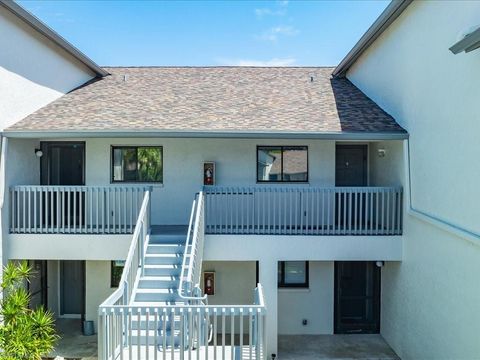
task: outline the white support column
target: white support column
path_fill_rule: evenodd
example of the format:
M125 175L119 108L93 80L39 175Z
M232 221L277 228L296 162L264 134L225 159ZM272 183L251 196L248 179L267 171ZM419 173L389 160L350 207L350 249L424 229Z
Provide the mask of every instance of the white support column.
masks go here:
M272 353L277 354L277 331L278 327L277 322L277 304L278 290L277 286L278 268L278 262L274 259L260 259L259 264L259 282L263 285L265 299L267 310L267 318L266 322L267 332L266 338L267 346L267 359L270 359Z

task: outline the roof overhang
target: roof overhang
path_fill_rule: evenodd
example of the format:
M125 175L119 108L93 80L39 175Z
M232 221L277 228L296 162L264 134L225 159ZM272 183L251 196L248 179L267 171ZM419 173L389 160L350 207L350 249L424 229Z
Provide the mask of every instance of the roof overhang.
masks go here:
M480 48L480 26L479 28L472 32L468 34L462 39L449 48L449 49L453 54L457 54L461 52L463 52L467 53L477 49Z
M40 20L12 0L0 0L0 6L2 6L27 24L35 30L50 40L71 55L89 68L98 76L102 77L108 75L109 73L94 62L79 50Z
M370 45L391 25L412 2L414 0L393 0L370 27L350 51L334 70L332 74L334 77L341 76L345 76L348 70Z
M169 138L239 138L250 139L254 138L271 139L314 139L337 140L359 141L398 140L408 139L408 132L380 132L376 133L358 132L293 132L289 131L281 132L254 131L250 132L222 131L159 131L151 130L145 131L131 130L119 131L4 131L2 135L9 138L113 138L152 138L156 137Z

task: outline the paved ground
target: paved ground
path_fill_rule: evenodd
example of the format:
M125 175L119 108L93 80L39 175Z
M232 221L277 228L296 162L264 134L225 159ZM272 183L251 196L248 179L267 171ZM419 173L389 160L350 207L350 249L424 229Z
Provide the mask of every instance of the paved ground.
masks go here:
M49 358L55 358L57 355L69 360L77 359L88 360L97 360L97 335L89 336L85 336L82 334L81 321L74 319L57 319L56 324L57 330L61 337L61 338L56 347L56 349L53 353L49 355Z
M338 360L399 360L399 358L383 339L380 335L300 335L298 336L279 336L279 348L277 360L317 360L321 359ZM97 360L97 336L83 336L81 329L81 324L79 320L65 319L57 319L57 329L62 337L57 345L57 349L52 353L48 359L52 359L59 355L67 360Z
M355 359L372 360L398 360L399 358L383 339L380 335L302 335L300 336L279 336L279 341L278 360L315 360L320 359L351 360Z

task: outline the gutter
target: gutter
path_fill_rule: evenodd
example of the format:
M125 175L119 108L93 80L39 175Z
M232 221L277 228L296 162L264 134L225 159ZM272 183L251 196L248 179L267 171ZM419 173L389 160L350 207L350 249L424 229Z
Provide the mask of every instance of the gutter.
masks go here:
M417 208L413 205L413 201L411 179L410 145L409 140L405 140L404 145L404 160L407 167L406 172L407 180L406 178L407 209L407 213L412 216L422 221L430 224L454 235L462 238L477 245L480 245L480 234L474 231L465 228L460 225L452 223L447 219L442 218Z
M12 0L0 0L0 5L26 23L38 32L53 42L68 53L81 62L94 72L97 76L102 77L109 75L109 73L98 65L70 43L56 32L32 14L27 11L15 2Z
M150 138L154 137L175 138L232 138L255 139L259 138L266 139L314 139L337 140L357 140L361 141L372 140L406 140L409 136L407 132L380 132L376 133L370 132L298 132L287 131L283 132L259 131L244 132L232 131L180 131L176 130L154 131L129 129L129 130L106 131L90 130L68 131L4 131L1 135L11 138Z
M334 70L332 74L333 77L344 77L349 69L363 53L401 14L414 0L393 0L370 27Z

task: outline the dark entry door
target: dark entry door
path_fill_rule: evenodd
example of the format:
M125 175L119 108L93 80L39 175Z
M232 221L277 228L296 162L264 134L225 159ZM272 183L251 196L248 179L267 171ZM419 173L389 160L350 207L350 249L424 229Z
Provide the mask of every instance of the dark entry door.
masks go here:
M33 269L33 273L28 284L28 287L30 295L31 296L29 305L31 309L35 309L41 306L47 308L47 261L43 260L29 260L29 266Z
M41 185L63 185L67 186L84 185L85 153L85 142L42 142L41 147L43 154L41 158ZM81 225L79 220L85 221L85 208L79 205L84 203L84 193L80 191L68 190L63 195L55 191L50 193L46 192L42 195L43 216L42 217L45 226L57 226L57 222L62 222L70 226L74 224ZM63 220L60 214L63 214Z
M375 262L355 261L348 261L344 262L335 262L335 269L335 333L379 333L380 329L380 268L376 266Z
M337 187L360 187L367 186L367 156L368 152L367 145L336 145L336 172L335 183ZM357 196L351 193L346 192L335 195L336 205L335 216L337 225L339 229L346 229L347 224L358 223L359 228L361 225L359 220L365 218L365 194L361 194ZM357 216L356 222L352 217Z
M42 142L41 147L43 154L41 161L41 185L84 185L84 170L85 146L85 142Z
M63 261L60 261L60 311L61 315L82 315L84 306L84 292L85 272L84 261L70 260Z
M367 145L336 145L336 186L367 186Z

